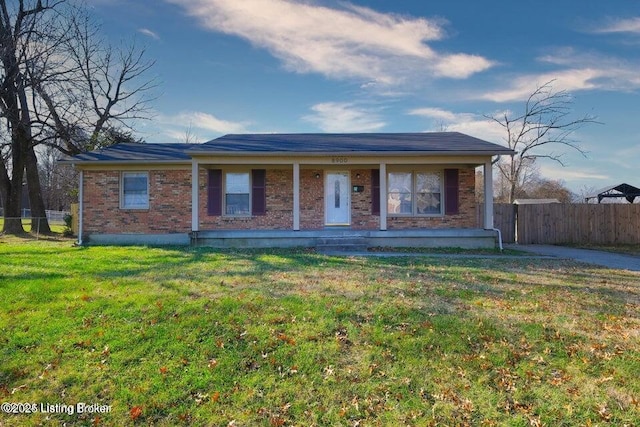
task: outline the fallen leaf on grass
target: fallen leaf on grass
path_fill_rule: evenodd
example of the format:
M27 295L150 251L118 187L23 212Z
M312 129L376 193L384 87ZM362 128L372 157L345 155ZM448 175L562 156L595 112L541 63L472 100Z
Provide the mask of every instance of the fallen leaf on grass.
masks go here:
M598 407L598 414L603 421L609 421L611 418L611 414L608 408L606 403L605 403Z
M287 343L291 345L295 345L296 343L296 341L292 338L283 333L278 333L277 336L278 339Z
M25 384L22 385L12 389L11 393L12 395L16 393L16 392L20 390L28 388L27 387L27 385Z
M134 421L138 419L142 414L143 410L142 411L142 406L135 406L131 408L130 413L130 418Z

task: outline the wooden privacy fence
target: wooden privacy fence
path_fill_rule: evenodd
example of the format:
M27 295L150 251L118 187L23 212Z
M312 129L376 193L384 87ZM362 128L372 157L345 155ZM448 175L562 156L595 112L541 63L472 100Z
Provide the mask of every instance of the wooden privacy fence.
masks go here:
M501 230L504 242L516 242L522 244L640 244L640 204L548 204L526 205L494 204L494 226ZM478 205L478 215L479 225L483 224L483 210L482 205Z
M514 205L508 204L494 204L494 227L500 230L502 235L502 241L505 243L515 243L515 214ZM484 204L477 204L476 214L478 226L482 228L484 225Z

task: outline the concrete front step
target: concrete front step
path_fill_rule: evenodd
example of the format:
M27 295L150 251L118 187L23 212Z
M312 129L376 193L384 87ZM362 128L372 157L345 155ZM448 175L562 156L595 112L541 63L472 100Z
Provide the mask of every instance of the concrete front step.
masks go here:
M327 238L319 238L315 248L320 252L355 252L366 251L369 245L368 244L367 239L355 237L331 237Z

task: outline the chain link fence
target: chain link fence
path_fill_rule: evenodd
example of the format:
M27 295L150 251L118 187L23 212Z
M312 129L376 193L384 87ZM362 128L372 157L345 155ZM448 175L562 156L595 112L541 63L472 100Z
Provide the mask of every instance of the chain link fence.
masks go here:
M22 222L25 231L34 233L38 237L40 234L40 226L45 223L45 217L32 217L30 209L22 209L20 219ZM70 211L64 211L46 210L46 218L51 228L59 228L58 232L61 232L66 225L65 220L65 216L70 215ZM4 209L0 207L0 231L5 220L10 219L19 219L16 217L4 218Z

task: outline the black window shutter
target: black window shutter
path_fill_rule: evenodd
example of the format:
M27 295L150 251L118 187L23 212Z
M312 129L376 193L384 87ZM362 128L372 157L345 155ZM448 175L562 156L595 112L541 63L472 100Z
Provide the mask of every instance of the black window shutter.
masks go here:
M252 172L252 215L266 215L266 170L262 169L253 169Z
M372 169L371 172L372 204L372 215L380 215L380 169Z
M445 215L454 215L459 213L459 169L445 169L444 172L445 196Z
M207 206L207 213L211 216L220 216L222 213L222 171L219 169L208 169Z

